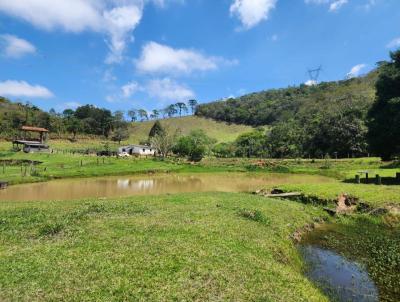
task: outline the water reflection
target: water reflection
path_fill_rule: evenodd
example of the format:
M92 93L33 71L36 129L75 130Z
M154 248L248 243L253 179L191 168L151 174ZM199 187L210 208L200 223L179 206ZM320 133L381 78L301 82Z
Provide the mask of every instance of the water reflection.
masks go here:
M307 273L309 278L318 284L327 295L338 301L371 302L379 301L378 292L377 288L374 283L369 277L367 272L358 264L348 260L332 251L311 245L300 246L301 253L308 267Z
M266 174L260 175L241 173L218 173L216 174L197 174L193 175L181 174L170 174L146 176L114 177L79 179L69 179L53 181L42 183L12 186L5 190L0 191L0 200L18 201L41 200L66 200L95 197L110 197L140 195L194 192L219 191L226 192L242 192L253 191L268 185L277 185L287 183L330 182L331 179L319 176L292 175L284 174Z

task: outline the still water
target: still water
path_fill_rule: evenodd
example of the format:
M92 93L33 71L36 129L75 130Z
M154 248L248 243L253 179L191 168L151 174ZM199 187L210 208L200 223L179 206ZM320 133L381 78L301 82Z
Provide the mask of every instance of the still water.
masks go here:
M349 301L358 302L375 302L379 301L378 289L364 268L357 263L347 259L333 251L313 245L301 245L300 251L308 267L307 272L308 277L313 281L330 297L335 301L345 302Z
M272 174L223 173L205 174L200 174L175 174L127 176L79 179L66 179L40 183L11 186L5 190L0 190L0 201L68 200L97 197L118 197L138 195L152 195L172 193L199 192L217 191L224 192L246 192L253 191L268 186L278 185L288 183L303 183L330 182L334 180L320 176L304 175Z

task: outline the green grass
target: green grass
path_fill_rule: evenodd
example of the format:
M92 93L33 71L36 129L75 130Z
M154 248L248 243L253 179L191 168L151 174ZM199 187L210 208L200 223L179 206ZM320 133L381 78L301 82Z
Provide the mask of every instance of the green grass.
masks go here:
M343 183L338 181L338 182L315 184L316 183L304 184L285 184L278 187L286 191L292 191L301 192L309 196L315 196L322 199L332 200L336 200L341 193L345 193L359 198L364 202L368 204L372 207L379 207L391 204L400 204L400 185L387 186L383 185L380 186L372 184L351 184Z
M0 300L39 301L221 301L329 301L302 273L302 263L289 236L297 229L317 217L326 215L319 209L311 206L285 201L272 200L246 194L220 193L204 193L167 196L134 197L125 199L97 200L68 202L0 203Z
M205 131L209 137L216 139L219 142L229 142L233 141L241 134L252 131L254 129L249 126L233 124L228 124L223 122L219 122L209 119L193 116L187 116L183 117L179 117L160 120L161 124L172 131L179 130L184 135L188 134L190 131L200 129ZM130 131L131 133L129 142L138 143L141 141L147 140L150 130L154 123L154 121L146 121L144 122L139 122L133 123Z

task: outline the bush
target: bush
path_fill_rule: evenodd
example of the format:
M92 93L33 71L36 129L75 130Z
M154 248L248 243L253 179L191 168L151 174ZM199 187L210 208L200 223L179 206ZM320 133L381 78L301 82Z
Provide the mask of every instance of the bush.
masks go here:
M188 157L192 161L201 161L204 156L210 151L211 147L215 142L215 140L207 136L203 130L193 130L188 136L184 136L179 139L173 150L174 153L178 155L184 157Z

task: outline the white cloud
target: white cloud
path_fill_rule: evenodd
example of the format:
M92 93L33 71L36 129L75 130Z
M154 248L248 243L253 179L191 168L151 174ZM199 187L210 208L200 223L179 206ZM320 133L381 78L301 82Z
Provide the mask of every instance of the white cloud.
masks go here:
M36 52L36 49L34 45L23 39L17 37L17 36L6 34L2 35L0 35L0 49L2 50L2 54L6 57L13 58L20 58L24 56L25 55L32 54Z
M106 34L110 52L105 62L109 63L120 62L128 41L132 40L131 36L134 30L139 23L142 16L143 6L143 0L71 0L65 1L57 0L0 0L0 11L30 23L38 28L51 31L60 29L69 32L77 33L88 30Z
M358 64L351 68L350 72L347 73L347 78L351 78L358 77L361 73L361 71L368 65L364 64Z
M322 4L329 5L329 11L333 12L337 11L344 5L348 3L348 0L305 0L305 3L308 4L315 4L320 5Z
M146 86L146 90L149 95L154 98L160 99L161 102L166 101L185 101L191 98L195 98L195 93L189 88L174 81L169 78L164 78L162 79L155 79L148 82Z
M400 47L400 37L396 38L391 41L387 44L387 48L393 48Z
M24 81L16 81L8 80L0 83L0 95L5 96L16 97L49 98L54 96L52 92L45 87L38 85L31 85Z
M163 8L167 5L167 2L175 2L181 4L182 4L186 1L184 0L149 0L152 2L157 6Z
M338 10L344 5L348 3L348 0L335 0L337 1L333 1L330 5L330 6L329 10L333 12L333 11L337 11Z
M127 6L117 7L109 11L104 12L104 16L105 24L107 28L106 30L109 36L109 43L110 53L107 58L105 63L118 63L122 61L122 57L123 53L126 48L127 41L132 38L131 36L132 32L140 22L142 15L142 8L133 5Z
M16 0L12 1L6 0L0 0L0 10L8 14L21 19L30 23L37 27L47 30L52 30L56 28L61 28L67 31L74 32L80 32L89 29L99 29L101 26L101 16L99 12L99 7L95 6L96 1L78 0L61 1L49 0Z
M304 83L306 86L313 86L317 85L317 81L313 80L309 80Z
M231 16L235 16L241 21L243 28L248 29L252 28L258 24L262 21L268 19L270 11L276 7L277 0L234 0L230 7L230 12Z
M138 83L136 82L130 82L125 85L121 87L122 92L122 96L125 98L128 98L135 94L135 93L141 89Z
M154 42L149 42L143 47L142 52L139 58L136 62L136 67L138 71L145 73L183 74L188 74L194 71L205 71L217 69L219 64L229 64L227 65L237 64L238 62L234 60L232 61L217 57L212 57L206 56L195 50L187 49L175 49L171 47Z

